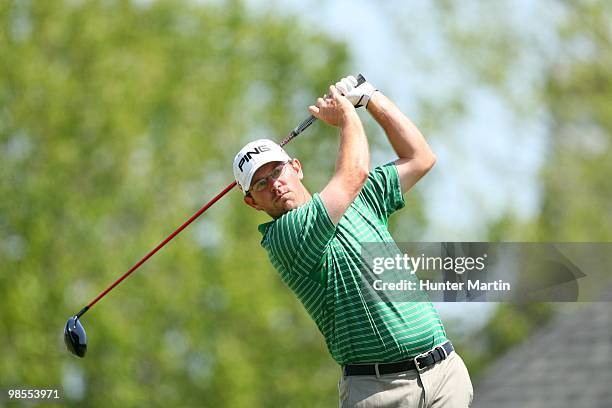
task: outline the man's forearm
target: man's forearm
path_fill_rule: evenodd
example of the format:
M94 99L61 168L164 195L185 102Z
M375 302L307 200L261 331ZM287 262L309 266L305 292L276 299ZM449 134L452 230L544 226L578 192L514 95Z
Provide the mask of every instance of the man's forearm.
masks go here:
M399 109L392 101L380 92L375 92L370 99L367 109L374 118L383 128L394 150L400 159L435 160L435 157L430 147L419 130Z
M323 203L333 224L337 225L345 212L359 192L367 179L369 168L369 153L367 141L361 121L350 101L340 94L335 86L331 85L329 89L329 96L317 99L316 106L310 106L309 111L318 118L334 126L338 126L340 131L340 145L336 161L336 169L334 175L322 191L320 195Z
M358 194L367 179L369 168L369 153L367 141L363 127L359 118L353 107L349 105L347 109L342 109L338 124L340 132L340 144L336 161L336 170L330 181L321 192L321 198L333 224L338 224L343 215Z
M360 189L363 183L364 173L366 178L369 170L369 152L367 140L361 121L354 109L347 109L341 117L339 126L340 132L340 145L336 162L336 168L335 177L342 178L349 188L354 186Z

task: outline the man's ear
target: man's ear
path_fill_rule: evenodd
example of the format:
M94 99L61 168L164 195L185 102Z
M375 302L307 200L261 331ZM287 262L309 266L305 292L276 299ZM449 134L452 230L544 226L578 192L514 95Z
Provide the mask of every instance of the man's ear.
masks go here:
M293 159L291 163L292 166L297 173L299 181L300 180L304 179L303 178L302 166L299 160L297 159Z
M245 203L251 207L259 211L263 210L263 208L258 205L257 204L254 199L250 194L243 196L243 198Z

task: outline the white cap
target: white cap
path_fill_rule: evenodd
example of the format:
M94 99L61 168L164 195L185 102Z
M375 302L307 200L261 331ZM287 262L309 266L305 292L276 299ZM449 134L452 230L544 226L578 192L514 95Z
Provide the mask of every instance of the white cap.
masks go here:
M249 143L242 148L235 157L233 163L233 170L236 181L244 194L248 191L254 174L259 168L269 162L282 161L290 161L291 159L284 149L276 143L268 139L260 139Z

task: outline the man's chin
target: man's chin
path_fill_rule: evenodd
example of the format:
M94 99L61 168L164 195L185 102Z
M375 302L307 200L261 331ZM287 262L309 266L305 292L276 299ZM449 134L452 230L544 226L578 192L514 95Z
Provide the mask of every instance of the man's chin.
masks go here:
M278 204L278 211L276 211L276 214L272 217L274 218L278 218L288 212L298 207L299 206L297 202L293 200L290 199L286 200L280 199L280 201Z
M283 202L281 202L281 209L285 212L287 212L293 209L297 208L297 203L293 200L287 200Z

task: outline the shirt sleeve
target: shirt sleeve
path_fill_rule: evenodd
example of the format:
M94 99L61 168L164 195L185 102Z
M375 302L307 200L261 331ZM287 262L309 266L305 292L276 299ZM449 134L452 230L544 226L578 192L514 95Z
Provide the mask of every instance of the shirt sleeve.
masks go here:
M397 169L394 163L393 162L377 167L371 171L365 184L360 193L360 197L363 201L376 215L381 221L387 224L388 218L391 214L405 206L404 199L401 190L401 186Z
M310 201L304 205L285 214L278 219L267 229L262 244L266 249L271 260L276 269L283 273L297 274L308 277L322 284L326 281L322 267L325 257L326 250L336 230L336 226L332 222L319 194L315 193Z

